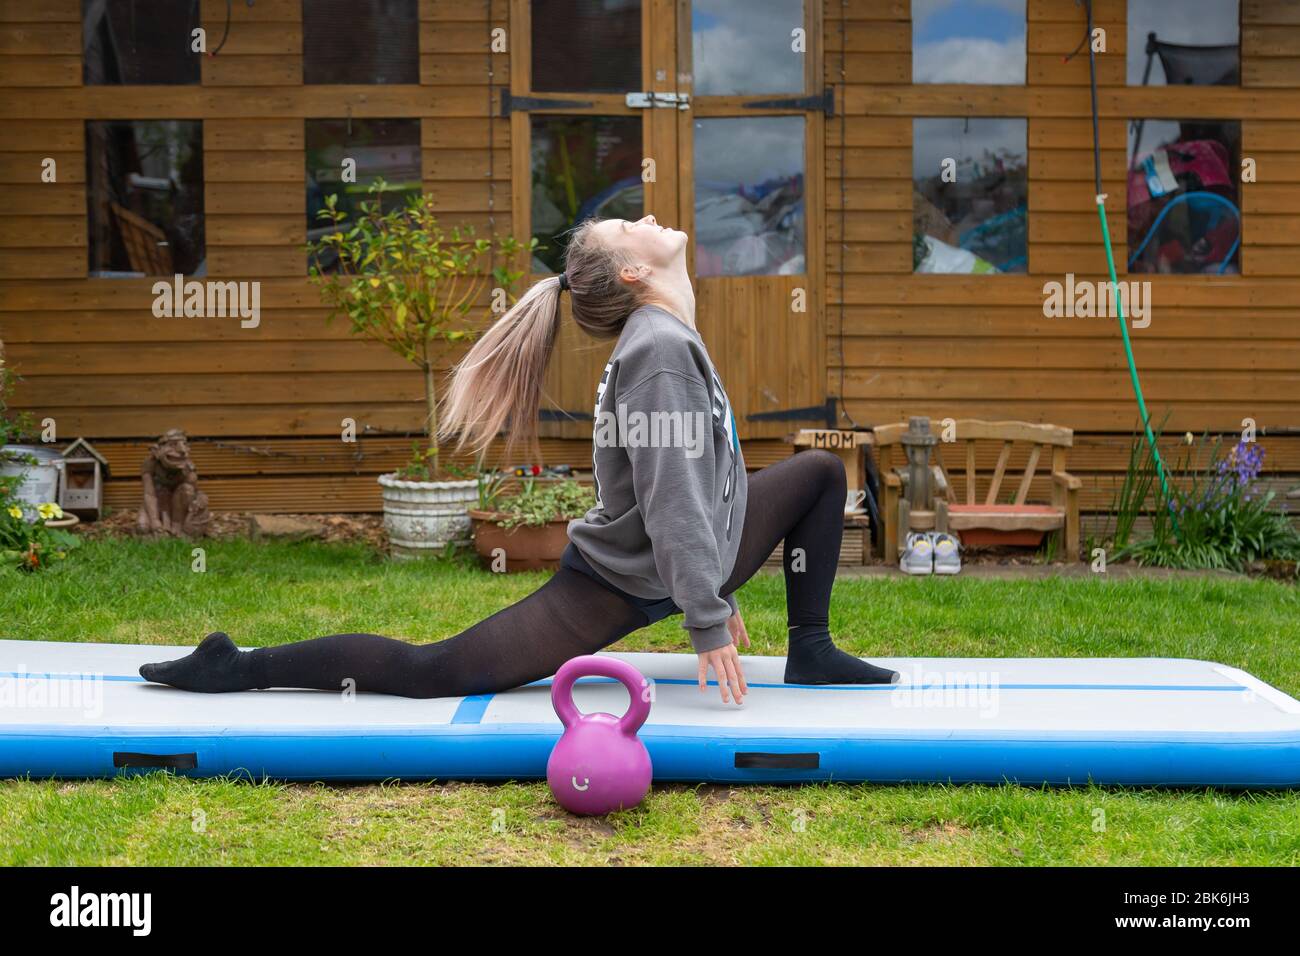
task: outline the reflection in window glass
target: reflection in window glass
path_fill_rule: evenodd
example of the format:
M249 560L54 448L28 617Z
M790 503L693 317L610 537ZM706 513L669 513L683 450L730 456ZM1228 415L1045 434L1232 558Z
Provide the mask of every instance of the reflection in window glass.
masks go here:
M129 277L182 274L202 276L206 274L205 254L202 123L194 120L138 121L90 121L86 123L86 187L88 214L89 275L96 277Z
M1240 169L1240 123L1235 121L1175 121L1147 119L1130 123L1128 151L1129 163L1127 191L1129 272L1134 273L1240 273L1241 218L1236 170Z
M1025 84L1026 78L1026 0L912 0L913 46L913 83Z
M1024 0L914 0L911 4L911 77L914 83L996 83L1000 85L1024 85Z
M1128 0L1127 80L1130 85L1238 85L1240 73L1240 33L1238 0Z
M641 0L534 0L531 4L532 90L551 92L624 92L642 90L641 59Z
M304 0L302 8L303 56L303 82L307 84L417 84L419 80L419 29L417 0L368 0L364 4L351 0Z
M801 92L805 89L804 54L793 50L792 31L804 28L804 13L802 0L696 0L691 4L694 83L694 95L739 95Z
M698 276L801 274L805 272L805 180L804 117L798 116L697 119L694 124L694 157L696 272Z
M995 118L939 118L914 120L913 262L916 273L982 273L1027 271L1027 122L1023 119Z
M420 121L416 119L309 119L305 121L307 236L312 242L335 228L319 216L328 195L338 195L337 207L352 219L356 216L361 202L376 198L368 189L379 178L388 185L381 201L383 210L402 208L408 197L421 191L421 164ZM355 181L344 180L345 159L355 162ZM318 264L326 271L336 267L336 262L322 260Z
M200 25L198 4L176 0L133 0L129 2L105 2L101 0L82 0L84 62L83 75L85 85L196 84L200 82L200 55L192 52L192 30Z
M642 178L642 126L640 117L535 115L531 116L532 234L544 247L535 253L532 265L534 273L561 271L567 230L591 217L636 220L644 215L644 194Z

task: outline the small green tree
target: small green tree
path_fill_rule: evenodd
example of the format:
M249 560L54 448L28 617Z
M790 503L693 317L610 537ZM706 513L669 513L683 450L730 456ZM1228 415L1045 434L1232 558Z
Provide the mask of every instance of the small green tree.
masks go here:
M379 179L369 189L370 198L360 203L354 220L338 208L338 195L329 195L317 216L328 226L338 227L308 243L311 281L319 286L323 301L331 309L329 319L346 316L352 333L376 340L418 367L423 372L426 404L426 450L416 449L403 475L433 480L439 475L438 394L435 371L439 343L456 343L472 339L480 331L467 319L490 280L512 300L511 290L525 273L508 268L522 250L530 253L538 246L535 238L526 246L509 236L492 239L477 237L472 226L458 225L445 230L438 222L432 196L412 194L400 206L384 211L383 197L388 185Z

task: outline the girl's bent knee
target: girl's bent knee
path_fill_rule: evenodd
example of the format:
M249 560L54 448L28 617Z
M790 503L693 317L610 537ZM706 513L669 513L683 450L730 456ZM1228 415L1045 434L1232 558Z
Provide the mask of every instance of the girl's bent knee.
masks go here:
M826 488L846 487L847 479L844 465L840 457L831 452L824 449L812 449L799 453L796 457L800 459L808 459L804 465L809 471L811 476Z

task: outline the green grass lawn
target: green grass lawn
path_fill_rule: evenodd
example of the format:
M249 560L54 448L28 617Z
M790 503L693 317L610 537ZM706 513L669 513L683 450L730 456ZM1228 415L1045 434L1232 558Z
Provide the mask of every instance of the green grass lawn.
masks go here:
M155 775L94 782L0 781L0 864L704 863L709 864L1300 864L1300 794L924 785L657 786L639 809L596 820L570 817L553 803L545 784L397 784L341 786L191 780ZM448 636L540 585L543 575L499 576L449 562L393 564L360 547L208 541L205 573L192 572L190 546L182 542L98 541L45 574L0 573L0 638L193 645L208 630L225 629L243 646L271 644L336 632L369 631L425 642ZM1078 580L842 579L836 588L831 625L842 648L861 656L1158 656L1208 658L1245 669L1293 695L1300 695L1300 589L1271 581L1204 577L1120 581L1097 576ZM760 575L738 597L757 655L784 652L784 587L778 576ZM690 644L672 619L628 637L617 649L687 652Z

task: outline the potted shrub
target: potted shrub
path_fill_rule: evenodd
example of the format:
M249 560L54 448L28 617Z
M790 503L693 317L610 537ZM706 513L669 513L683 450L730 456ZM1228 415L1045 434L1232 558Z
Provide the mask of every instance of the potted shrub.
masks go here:
M0 478L6 489L6 502L17 500L33 507L41 503L57 501L60 476L64 463L59 452L36 443L21 444L23 437L35 434L35 422L29 413L11 413L9 404L16 381L21 380L10 369L0 364Z
M48 461L49 451L38 446L10 445L10 441L16 441L33 430L31 417L26 414L10 415L8 403L14 375L7 369L0 365L0 566L14 566L27 571L38 570L66 557L67 552L78 546L80 541L76 536L53 525L64 520L63 512L54 500L57 496L57 471L52 480L42 477L41 468L50 466Z
M594 490L571 479L558 482L525 481L518 493L486 500L469 514L473 524L475 550L492 569L512 572L556 567L567 542L567 525L570 520L581 517L595 505Z
M447 230L436 221L433 198L419 193L386 210L383 203L386 184L380 179L370 189L371 198L360 203L355 220L337 208L337 195L329 195L318 217L334 228L308 244L311 280L318 285L331 319L345 317L353 334L377 341L415 365L423 374L426 409L424 446L417 443L410 461L400 471L380 476L386 527L394 557L407 558L441 552L449 543L466 541L471 530L467 510L477 499L476 481L442 463L438 443L438 393L434 370L446 346L472 339L477 333L469 317L489 281L507 294L524 273L507 269L508 262L525 248L510 236L493 240L476 237L471 226L455 226Z

